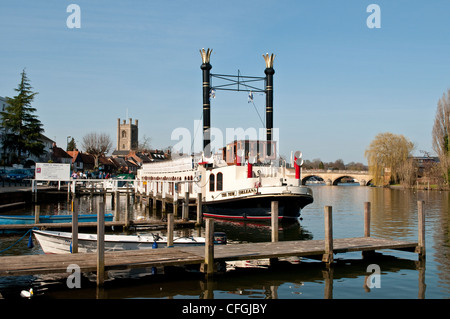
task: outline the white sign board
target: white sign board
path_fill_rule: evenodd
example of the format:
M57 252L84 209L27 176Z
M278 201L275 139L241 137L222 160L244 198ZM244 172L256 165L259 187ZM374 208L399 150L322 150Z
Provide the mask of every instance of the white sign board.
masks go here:
M52 163L36 163L35 172L35 180L56 181L66 181L70 180L70 164Z

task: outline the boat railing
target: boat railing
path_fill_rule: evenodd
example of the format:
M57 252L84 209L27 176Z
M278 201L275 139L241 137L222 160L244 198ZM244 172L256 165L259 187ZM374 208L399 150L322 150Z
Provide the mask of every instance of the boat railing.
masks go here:
M154 163L148 163L143 165L139 171L139 175L142 176L154 174L169 173L174 173L188 171L193 170L194 166L193 165L193 159L190 157L183 157L175 160L165 161Z

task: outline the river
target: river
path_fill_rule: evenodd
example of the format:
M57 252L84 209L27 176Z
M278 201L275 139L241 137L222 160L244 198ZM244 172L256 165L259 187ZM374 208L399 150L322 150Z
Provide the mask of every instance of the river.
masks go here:
M196 299L206 298L211 299L311 299L446 299L450 297L450 263L449 232L450 192L403 190L341 185L337 186L312 186L315 202L303 209L299 224L288 225L279 232L280 240L324 239L324 206L332 206L333 216L333 238L358 237L364 236L364 202L371 202L371 236L389 239L417 241L418 237L417 201L425 200L426 228L426 260L419 263L417 253L393 251L381 251L382 257L372 260L363 260L360 253L337 254L331 271L318 261L304 259L289 266L270 269L263 265L253 268L240 267L207 280L196 272L165 275L149 275L151 270L133 272L126 277L108 281L101 297L119 299L129 298ZM53 276L0 277L0 293L3 298L18 297L20 290L32 287L35 291L35 298L57 299L62 298L98 298L94 280L87 275L82 279L81 288L68 289L66 279ZM215 231L225 231L230 242L270 241L270 228L266 225L216 222ZM43 252L37 243L33 249L29 250L26 239L2 255L39 254ZM21 235L0 235L0 251L19 239ZM369 275L374 274L368 268L371 263L380 269L371 289L367 285ZM44 208L52 213L67 210L67 204L63 202ZM142 209L136 204L134 214L144 216ZM83 200L87 211L90 204L87 200ZM110 211L111 205L107 204L106 209ZM191 233L196 230L187 230Z

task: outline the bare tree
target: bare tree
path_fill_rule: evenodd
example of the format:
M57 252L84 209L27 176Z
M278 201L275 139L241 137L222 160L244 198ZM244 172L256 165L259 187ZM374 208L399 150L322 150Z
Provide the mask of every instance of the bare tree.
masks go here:
M138 145L138 151L141 152L147 152L150 150L151 146L151 141L152 141L151 137L147 137L145 134L139 142Z
M409 187L413 186L417 179L417 169L418 171L417 163L412 159L414 158L409 158L405 161L402 161L399 166L398 171L398 176L401 183L405 186Z
M406 162L411 155L414 148L414 144L402 135L398 135L387 132L378 134L365 152L365 156L368 160L369 170L374 177L374 181L375 185L383 185L389 182L398 182L406 177L401 175L401 170L404 162ZM385 180L385 172L389 172L390 177L389 181Z
M450 130L450 88L447 93L447 95L443 94L442 98L438 102L436 113L435 120L432 132L433 145L433 149L437 154L439 158L443 176L446 183L448 184L450 179L450 142L449 138Z
M112 146L112 142L108 134L102 133L98 134L94 132L85 135L82 141L82 145L86 153L93 155L95 159L95 167L98 167L98 158L108 153Z

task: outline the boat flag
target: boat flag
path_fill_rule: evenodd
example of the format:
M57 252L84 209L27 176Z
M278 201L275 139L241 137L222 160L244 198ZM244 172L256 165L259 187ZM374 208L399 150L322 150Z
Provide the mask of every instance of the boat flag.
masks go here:
M251 90L248 95L248 103L249 103L253 102L253 94Z

